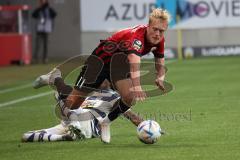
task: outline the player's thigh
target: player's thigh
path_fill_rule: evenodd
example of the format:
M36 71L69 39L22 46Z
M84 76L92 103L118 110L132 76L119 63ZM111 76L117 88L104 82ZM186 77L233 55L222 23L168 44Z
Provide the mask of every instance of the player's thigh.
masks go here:
M80 73L75 84L75 86L89 85L90 86L98 87L100 86L99 81L100 81L102 76L104 76L103 73L105 72L103 72L106 67L104 65L103 61L96 56L94 55L90 55L86 61L85 64Z

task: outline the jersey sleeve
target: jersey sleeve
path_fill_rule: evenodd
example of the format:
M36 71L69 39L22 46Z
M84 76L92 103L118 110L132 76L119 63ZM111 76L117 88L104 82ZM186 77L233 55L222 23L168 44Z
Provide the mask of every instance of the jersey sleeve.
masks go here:
M141 57L142 56L142 52L144 48L144 29L137 26L136 27L132 29L127 40L129 44L128 43L128 48L126 52L128 54L132 54L130 53L136 54L136 55Z
M118 43L118 47L119 51L121 51L127 54L135 54L138 56L142 56L142 53L144 49L144 40L145 26L139 26L139 25L134 27L121 30L116 33L108 39Z
M128 48L126 52L127 54L131 54L132 53L136 55L141 57L142 55L141 53L143 49L143 41L141 39L133 37L129 42L130 43Z
M155 58L164 58L164 52L165 40L163 39L158 46L153 52Z

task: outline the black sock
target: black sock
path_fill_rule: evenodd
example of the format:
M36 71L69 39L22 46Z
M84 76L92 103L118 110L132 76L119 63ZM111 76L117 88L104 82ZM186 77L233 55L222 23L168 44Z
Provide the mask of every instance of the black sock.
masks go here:
M121 99L117 100L119 101L116 101L113 107L113 109L108 115L108 117L110 121L114 121L120 114L126 112L130 107L123 103Z
M55 79L54 84L55 85L57 90L59 94L61 99L66 99L71 92L72 92L73 88L70 86L65 84L63 79L58 77L58 78Z

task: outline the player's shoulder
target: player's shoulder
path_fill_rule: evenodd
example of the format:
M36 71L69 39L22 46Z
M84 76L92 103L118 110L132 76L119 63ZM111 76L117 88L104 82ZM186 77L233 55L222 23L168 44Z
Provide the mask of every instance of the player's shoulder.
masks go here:
M127 28L120 30L116 32L110 37L109 36L108 40L118 41L125 40L130 41L134 39L134 38L143 39L144 37L144 36L146 29L146 25L138 25L136 26Z
M118 31L117 33L129 33L132 35L130 36L137 35L142 35L140 36L144 35L147 27L146 25L138 25L128 28L123 29Z
M146 33L147 26L145 25L139 25L132 27L131 32L131 33L137 36L139 36L144 37L145 31Z

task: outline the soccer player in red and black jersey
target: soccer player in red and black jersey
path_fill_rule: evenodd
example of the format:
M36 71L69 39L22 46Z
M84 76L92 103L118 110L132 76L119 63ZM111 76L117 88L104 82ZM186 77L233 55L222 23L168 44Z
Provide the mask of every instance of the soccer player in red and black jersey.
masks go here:
M101 137L103 142L108 143L110 142L110 135L109 126L111 122L117 118L120 114L125 112L138 100L142 101L147 97L141 86L140 81L140 68L141 56L143 56L151 51L154 55L155 59L156 77L155 82L159 89L164 90L164 85L163 83L165 74L164 65L164 34L167 29L170 18L169 13L165 10L157 8L159 9L154 9L150 15L148 25L141 25L121 30L117 32L105 40L101 41L92 54L87 60L76 82L75 87L71 94L68 97L65 104L65 108L70 109L81 103L91 90L91 88L98 88L102 83L106 79L111 82L115 89L117 90L121 97L115 104L115 106L112 112L101 121L101 128L102 132ZM73 120L75 115L68 115Z

